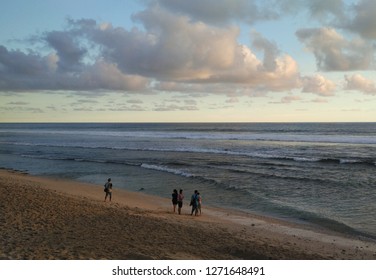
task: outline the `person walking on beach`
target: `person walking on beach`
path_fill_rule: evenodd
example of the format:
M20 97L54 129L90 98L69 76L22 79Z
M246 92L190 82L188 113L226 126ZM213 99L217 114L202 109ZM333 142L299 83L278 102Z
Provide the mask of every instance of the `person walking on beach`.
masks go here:
M199 192L197 194L197 213L198 211L200 215L202 214L201 210L202 198Z
M173 213L174 212L175 214L176 210L176 206L178 203L178 193L176 189L174 189L172 195Z
M198 205L197 196L198 191L196 190L195 190L191 197L190 207L191 205L192 207L191 215L193 215L193 212L195 212L195 216L197 216L198 212L197 205Z
M182 210L184 196L183 191L181 188L179 191L178 197L177 201L178 199L178 213L180 216L181 212L181 208Z
M109 201L113 200L112 199L112 185L111 178L108 178L108 180L105 184L104 187L105 197L104 201L108 200L107 199L107 197L109 197Z

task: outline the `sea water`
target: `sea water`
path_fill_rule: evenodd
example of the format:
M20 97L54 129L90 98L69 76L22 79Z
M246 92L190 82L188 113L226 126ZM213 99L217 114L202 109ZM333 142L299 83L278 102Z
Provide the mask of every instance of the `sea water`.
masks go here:
M376 123L91 123L49 124L0 124L0 167L24 171L34 175L59 177L102 185L111 176L115 188L138 191L169 198L173 189L183 189L187 200L196 188L203 196L203 204L241 210L315 225L350 234L376 237Z

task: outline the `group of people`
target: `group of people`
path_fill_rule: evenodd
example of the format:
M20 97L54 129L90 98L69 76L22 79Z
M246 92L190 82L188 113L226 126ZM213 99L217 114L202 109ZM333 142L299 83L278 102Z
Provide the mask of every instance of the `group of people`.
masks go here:
M195 214L195 216L200 215L202 214L201 210L202 198L198 190L195 190L191 197L190 204L192 208L191 213L191 215ZM174 188L172 195L173 212L175 213L176 212L176 208L178 205L178 213L180 216L182 210L184 197L183 190L181 189L180 188L179 192L175 189ZM107 182L104 184L104 188L105 196L104 201L106 201L108 197L110 202L112 198L112 185L111 178L108 178Z
M195 216L202 213L201 210L202 198L198 190L195 190L191 197L190 204L191 208L192 207L191 214L192 216L195 212ZM173 212L175 213L176 211L176 206L178 206L178 213L180 216L183 204L184 196L182 188L181 190L180 188L179 192L175 189L174 188L172 195Z

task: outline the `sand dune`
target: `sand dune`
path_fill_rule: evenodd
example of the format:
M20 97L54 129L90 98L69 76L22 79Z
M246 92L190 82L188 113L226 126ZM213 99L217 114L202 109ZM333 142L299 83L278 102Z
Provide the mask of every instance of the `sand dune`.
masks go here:
M102 187L70 181L36 177L11 171L0 170L0 259L147 259L310 259L376 259L376 243L347 237L329 232L320 231L268 218L223 209L205 208L202 216L197 217L191 216L189 206L185 203L182 215L173 214L170 200L143 194L118 190L115 183L112 203L103 201L104 195Z

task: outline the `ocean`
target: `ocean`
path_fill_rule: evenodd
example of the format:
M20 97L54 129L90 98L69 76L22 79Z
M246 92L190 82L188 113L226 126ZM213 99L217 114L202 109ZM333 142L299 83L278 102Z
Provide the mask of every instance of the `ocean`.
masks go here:
M66 178L103 186L108 177L112 178L114 188L145 193L170 198L173 189L184 189L186 200L185 207L187 212L189 196L197 188L203 197L203 208L207 205L250 212L333 230L353 235L376 238L376 123L68 123L18 124L2 123L0 127L0 167L27 172L33 175Z

